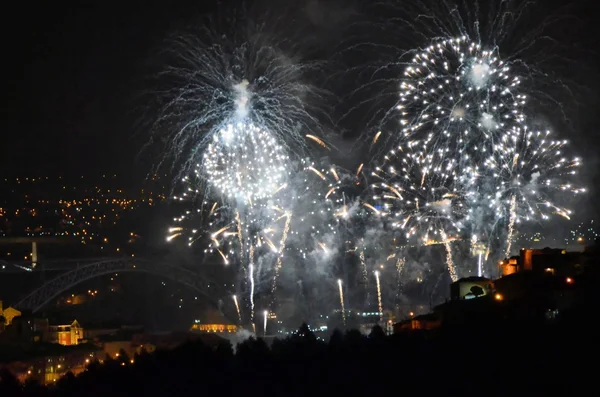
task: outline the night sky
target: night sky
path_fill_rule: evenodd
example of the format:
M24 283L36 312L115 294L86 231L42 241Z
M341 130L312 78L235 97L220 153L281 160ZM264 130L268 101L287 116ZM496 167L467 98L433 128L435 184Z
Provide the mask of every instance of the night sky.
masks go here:
M195 18L215 7L213 2L181 1L176 5L144 6L126 5L116 6L108 2L87 2L87 6L68 1L31 6L21 4L6 14L3 24L3 71L0 77L2 96L1 124L2 136L0 170L6 176L28 175L93 174L114 172L138 177L147 174L156 158L139 153L147 138L148 113L141 93L145 91L149 75L161 65L154 64L154 58L168 34L193 24ZM557 74L573 82L573 96L564 100L572 118L567 133L588 166L590 186L597 185L600 147L598 136L598 57L596 50L600 33L591 23L594 13L592 1L579 1L568 9L569 17L552 31L564 48L572 47L574 51L565 55L568 61L557 65ZM357 2L320 2L313 0L286 2L315 27L310 33L322 43L321 53L324 58L331 57L332 42L351 36L349 21L366 21L373 16L364 15ZM351 148L354 137L364 130L359 117L351 117L328 129L344 135L338 141L340 148ZM323 80L339 99L360 79L342 73L330 74L339 77ZM331 65L339 73L364 61L365 54L350 54L347 65L336 60ZM368 40L377 40L378 32L364 32L372 37ZM382 53L382 62L386 62L390 55ZM548 7L545 2L539 12L546 12ZM262 7L270 10L269 2L264 1ZM555 12L558 18L563 17L560 10ZM595 201L590 193L589 202Z

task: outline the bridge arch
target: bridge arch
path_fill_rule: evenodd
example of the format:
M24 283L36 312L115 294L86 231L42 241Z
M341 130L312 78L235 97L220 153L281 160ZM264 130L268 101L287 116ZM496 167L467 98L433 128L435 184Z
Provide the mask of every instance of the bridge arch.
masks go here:
M93 278L113 273L132 272L142 272L161 276L189 287L210 300L214 304L218 306L219 292L225 294L229 292L218 288L215 282L213 288L209 287L210 280L203 276L184 268L163 263L159 261L134 258L124 258L122 259L111 259L98 261L75 268L62 274L47 282L17 303L14 307L20 310L29 310L35 313L59 295L78 284Z

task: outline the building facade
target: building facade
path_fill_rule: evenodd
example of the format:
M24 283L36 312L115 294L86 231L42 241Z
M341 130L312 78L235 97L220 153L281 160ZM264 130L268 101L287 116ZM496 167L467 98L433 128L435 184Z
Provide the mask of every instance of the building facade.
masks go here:
M80 343L83 339L84 331L78 322L74 319L73 323L64 325L48 325L47 329L43 333L43 340L52 343L57 343L65 346L76 345Z

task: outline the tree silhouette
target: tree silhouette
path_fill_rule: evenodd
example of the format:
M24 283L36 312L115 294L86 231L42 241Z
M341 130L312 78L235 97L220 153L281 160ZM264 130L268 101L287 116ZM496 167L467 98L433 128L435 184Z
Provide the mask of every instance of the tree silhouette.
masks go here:
M23 385L23 393L25 396L40 397L46 395L47 389L39 383L39 381L32 379L27 379Z
M484 291L480 286L475 285L470 288L470 293L477 297L484 295L485 292Z
M270 348L262 339L249 339L239 344L235 353L226 340L216 346L196 341L189 341L174 349L136 355L133 363L125 363L127 356L121 351L119 358L106 360L103 364L95 361L77 376L69 374L47 388L30 381L21 386L17 378L5 370L0 370L0 396L79 396L188 395L190 390L223 390L223 395L241 395L257 391L269 396L312 395L368 395L377 385L373 379L389 379L400 374L410 380L404 387L407 393L421 392L425 386L430 394L475 394L483 387L492 388L502 395L508 395L523 384L520 378L510 378L499 384L490 374L510 366L516 371L528 372L528 384L541 394L550 395L565 378L576 380L572 384L589 386L593 378L586 383L586 362L576 360L582 350L597 352L595 333L581 326L581 319L599 307L589 304L551 326L511 319L503 314L493 327L475 327L477 332L468 332L481 321L468 315L459 325L447 324L434 331L421 330L386 336L382 327L374 327L368 337L353 329L344 334L337 330L332 333L328 346L317 339L305 323L290 337L274 341ZM485 366L470 366L472 358L462 353L474 344L492 339L499 341L494 360ZM536 335L535 342L524 346L519 343L522 334L513 330L517 328ZM528 360L518 360L519 354L527 353ZM453 356L453 365L447 365L447 356ZM554 374L555 381L549 381L548 373ZM556 348L547 349L551 343Z
M299 328L297 334L299 336L308 340L312 341L316 340L316 338L314 334L310 329L306 323L303 323Z
M339 329L336 328L333 332L330 338L330 346L335 347L340 346L342 345L344 341L344 337L342 333Z
M383 329L380 325L375 325L372 329L369 335L369 339L376 340L384 340L386 339L386 335L384 330Z
M21 385L16 377L15 377L7 368L0 369L0 396L17 396L22 395Z

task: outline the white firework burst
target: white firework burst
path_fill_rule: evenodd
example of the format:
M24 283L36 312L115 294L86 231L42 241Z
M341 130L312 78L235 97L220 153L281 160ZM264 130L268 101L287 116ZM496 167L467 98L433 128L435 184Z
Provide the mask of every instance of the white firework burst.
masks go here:
M526 96L518 92L520 81L519 76L511 76L509 67L499 57L496 51L483 49L481 45L470 41L465 36L436 42L416 54L406 67L400 85L400 99L397 106L400 113L401 139L421 139L425 136L432 136L430 150L451 152L456 156L485 156L483 143L484 139L495 139L497 135L516 124L522 123L525 118L522 110L526 102Z
M289 159L284 148L277 143L276 139L267 132L250 123L241 123L229 124L213 136L213 141L208 145L203 159L202 168L210 185L230 200L236 200L241 203L247 203L256 200L267 199L280 189L285 188L285 183L288 176L287 166L289 165Z

